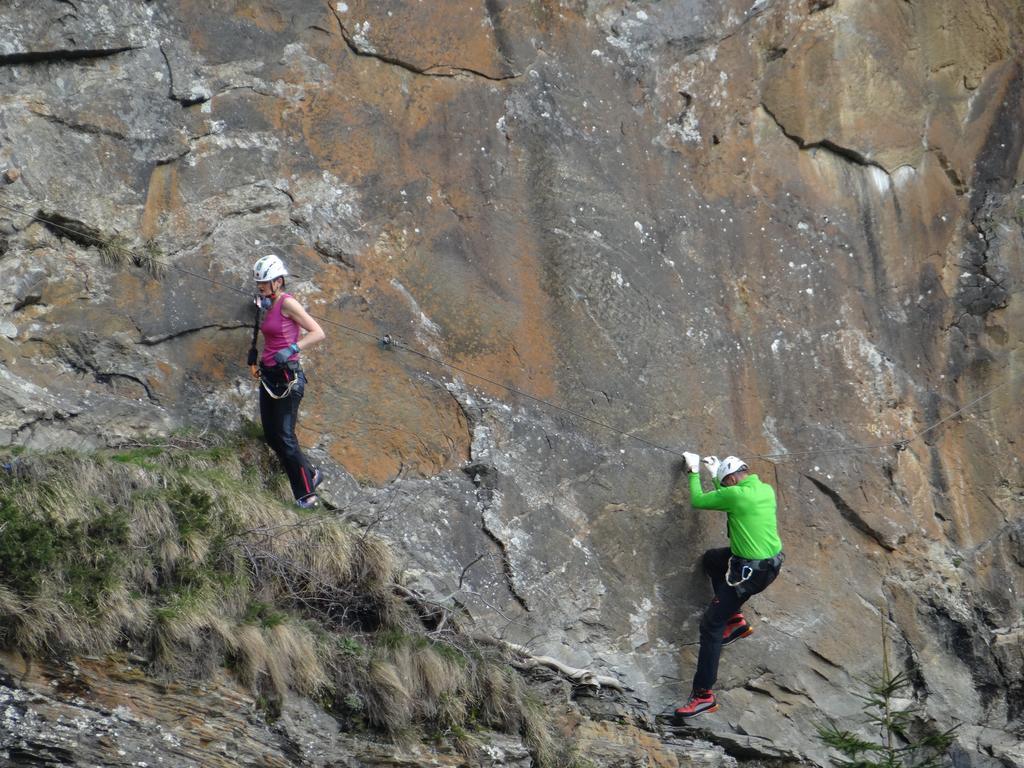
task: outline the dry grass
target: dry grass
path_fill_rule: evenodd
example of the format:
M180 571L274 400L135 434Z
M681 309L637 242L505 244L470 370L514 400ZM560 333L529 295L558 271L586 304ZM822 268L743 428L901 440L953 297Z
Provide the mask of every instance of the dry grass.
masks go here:
M374 658L369 662L362 684L362 691L366 705L366 713L370 723L394 735L400 735L408 729L412 722L413 706L412 694L406 686L402 675L395 663L384 658Z
M549 725L550 719L550 714L537 697L528 694L520 701L521 715L521 723L519 731L523 736L527 745L531 750L538 765L549 766L558 764L562 759L561 752Z
M509 729L518 729L518 692L515 688L518 677L512 675L506 667L491 663L479 664L475 672L475 690L481 715L485 722Z
M24 604L19 596L5 585L0 584L0 616L12 615L16 615L22 612Z
M356 549L356 578L370 591L378 591L387 587L391 584L395 571L395 563L393 554L387 543L376 537L364 533L358 539L358 545Z
M252 625L240 625L234 631L238 657L235 667L242 682L255 689L259 689L260 678L267 675L274 683L275 688L280 687L284 680L284 673L271 651L260 628Z
M484 726L523 734L541 765L552 765L554 752L544 712L529 700L521 677L495 653L474 648L466 638L449 635L461 648L429 638L417 614L395 588L396 560L387 543L330 515L312 515L277 500L281 474L265 446L257 440L234 437L232 441L207 436L100 455L53 454L18 457L14 473L0 474L0 644L32 654L99 654L127 649L150 658L153 671L197 678L227 666L264 701L280 701L293 692L326 701L340 718L402 738L422 729L470 754L478 745L473 729Z
M64 646L75 646L88 644L92 637L75 618L68 605L58 595L48 594L51 590L44 588L40 594L34 596L23 603L22 610L10 623L13 645L29 652L53 652Z
M355 558L357 539L350 530L339 525L327 525L322 519L315 524L306 524L304 537L292 536L289 549L285 554L299 559L302 564L313 573L319 574L328 582L346 583L355 578Z
M426 719L435 720L447 724L456 724L464 721L466 712L466 703L460 694L466 688L467 678L460 666L437 651L433 646L424 645L410 652L411 678L414 682L422 710L422 716Z
M308 627L300 623L283 624L272 627L269 632L269 644L272 652L286 664L287 674L284 679L294 690L310 696L318 695L328 688L328 677L321 655L322 650L313 633ZM283 695L285 691L282 687L278 692Z

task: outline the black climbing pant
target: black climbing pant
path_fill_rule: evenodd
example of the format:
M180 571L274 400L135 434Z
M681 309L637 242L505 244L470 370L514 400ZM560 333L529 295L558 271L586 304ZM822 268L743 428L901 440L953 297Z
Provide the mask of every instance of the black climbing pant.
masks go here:
M703 557L703 568L711 581L715 597L704 612L699 628L700 643L697 666L692 685L694 691L711 690L716 682L724 632L727 620L739 610L749 597L762 591L770 585L778 575L781 563L756 570L739 586L731 586L727 583L726 574L731 554L730 547L708 550ZM735 570L731 580L735 582L740 574Z
M293 370L282 365L271 368L261 368L262 382L260 388L260 417L266 441L278 457L288 477L294 498L298 500L313 494L313 468L303 453L295 433L299 406L304 393L306 378L301 369Z

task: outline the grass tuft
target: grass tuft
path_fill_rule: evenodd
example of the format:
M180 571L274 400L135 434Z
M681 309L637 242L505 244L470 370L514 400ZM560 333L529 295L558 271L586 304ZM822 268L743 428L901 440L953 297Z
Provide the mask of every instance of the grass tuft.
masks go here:
M379 657L370 661L361 685L366 715L371 724L393 735L400 735L409 729L412 719L412 696L403 681L403 677L395 663Z
M118 234L96 238L96 245L103 263L111 267L122 267L133 261L129 240L125 236Z
M147 273L157 280L161 279L166 273L166 255L155 240L149 239L144 242L141 248L134 252L133 259L135 265L145 269Z
M113 268L122 268L130 264L143 269L153 278L160 279L166 274L165 254L158 244L152 239L143 242L141 247L133 248L131 242L126 236L116 233L112 235L98 235L89 237L99 252L102 263Z

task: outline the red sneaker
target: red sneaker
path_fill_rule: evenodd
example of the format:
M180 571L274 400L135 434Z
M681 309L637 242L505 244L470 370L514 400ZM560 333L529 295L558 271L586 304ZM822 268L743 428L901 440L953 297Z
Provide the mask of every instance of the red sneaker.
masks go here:
M673 719L673 724L679 724L706 712L713 712L718 710L717 703L715 696L711 690L694 691L685 706L677 708L674 712Z
M742 614L736 614L729 619L723 632L723 647L752 634L754 630L746 621Z

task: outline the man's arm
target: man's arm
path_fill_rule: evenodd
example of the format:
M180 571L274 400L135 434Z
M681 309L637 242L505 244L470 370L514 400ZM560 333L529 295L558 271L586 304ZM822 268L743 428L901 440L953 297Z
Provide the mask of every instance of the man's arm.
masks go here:
M693 507L700 509L712 509L724 511L728 511L737 492L733 487L719 487L718 481L714 480L716 490L709 492L704 492L701 485L699 473L689 473L690 502Z

